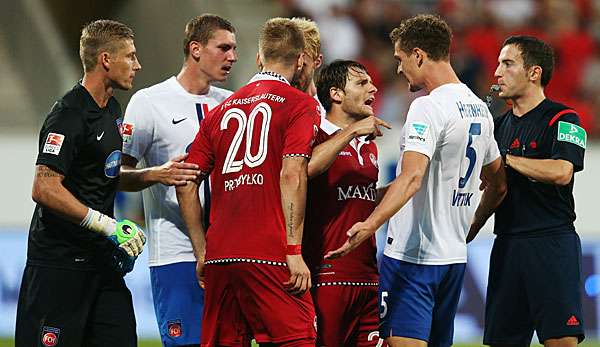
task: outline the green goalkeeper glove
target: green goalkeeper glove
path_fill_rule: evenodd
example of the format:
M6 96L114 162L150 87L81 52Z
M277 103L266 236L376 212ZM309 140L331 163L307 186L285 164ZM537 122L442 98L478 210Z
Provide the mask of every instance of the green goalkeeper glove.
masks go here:
M142 252L146 239L145 235L142 229L134 223L128 220L125 220L118 222L114 219L95 210L89 208L88 213L80 224L82 226L88 229L106 236L117 246L126 252L129 256L136 257Z

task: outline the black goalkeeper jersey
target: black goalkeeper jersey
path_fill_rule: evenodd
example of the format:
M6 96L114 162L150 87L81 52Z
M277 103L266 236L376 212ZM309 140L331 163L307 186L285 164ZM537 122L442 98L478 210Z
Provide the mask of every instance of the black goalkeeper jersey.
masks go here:
M514 155L538 159L562 159L572 163L576 172L583 170L585 149L587 140L585 130L579 126L579 117L575 111L561 104L546 99L522 117L517 117L510 111L495 120L495 137L501 152L507 151ZM507 195L496 211L494 233L498 235L536 235L567 232L574 232L575 213L573 193L574 177L568 185L562 186L538 182L519 173L507 166Z
M64 175L63 184L75 197L85 205L112 217L114 213L114 200L118 184L122 145L121 128L122 113L119 103L112 96L106 107L100 108L86 89L79 83L54 104L41 129L39 137L39 149L36 165L45 165ZM97 269L107 265L112 247L106 237L83 228L55 214L44 206L37 204L34 211L30 227L28 243L28 264L75 269Z

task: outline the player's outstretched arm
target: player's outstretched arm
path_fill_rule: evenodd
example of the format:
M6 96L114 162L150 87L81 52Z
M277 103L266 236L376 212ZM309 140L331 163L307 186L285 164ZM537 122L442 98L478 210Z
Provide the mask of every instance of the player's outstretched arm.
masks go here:
M506 156L506 165L511 167L523 175L540 182L558 185L566 185L570 183L573 177L574 167L572 163L563 159L536 159L508 154Z
M189 181L184 185L176 186L176 193L182 217L187 228L197 262L196 273L200 285L204 288L204 282L203 271L206 247L205 232L202 222L203 212L199 196L198 189L200 178L195 180Z
M284 285L288 291L294 295L301 295L311 288L311 281L310 272L302 257L301 250L304 222L307 185L307 173L308 159L298 156L296 157L288 157L283 160L280 181L282 207L285 220L286 229L287 249L286 259L290 273L290 278Z
M146 239L142 229L136 226L136 232L132 232L130 237L122 237L116 240L117 234L117 221L112 218L92 209L87 207L78 200L63 185L64 176L46 165L37 165L32 192L32 197L35 202L51 210L60 216L72 222L80 225L92 231L100 233L108 237L115 236L115 243L129 255L133 257L138 255L142 252Z
M499 157L491 163L482 167L481 176L482 182L485 182L485 189L479 204L475 212L466 241L469 242L473 240L500 203L501 203L505 196L507 191L506 178L501 158Z
M138 162L137 158L122 153L119 186L119 190L124 191L140 191L154 184L159 183L170 186L176 186L185 185L186 182L197 179L200 173L196 164L184 162L188 155L184 154L175 157L162 165L148 168L136 168Z
M328 252L325 257L327 259L334 259L348 254L365 240L375 233L377 229L383 225L388 220L405 205L408 200L420 189L423 177L427 169L429 163L429 159L426 155L412 151L406 151L403 156L401 165L401 173L388 187L381 201L367 219L363 222L356 223L347 233L349 238L344 245L336 250Z
M320 144L313 149L312 156L308 165L308 176L310 179L321 174L329 168L346 145L353 139L357 137L368 135L373 138L379 136L383 136L378 126L382 126L391 129L391 126L382 120L374 116L370 116L354 123L339 132L330 139Z

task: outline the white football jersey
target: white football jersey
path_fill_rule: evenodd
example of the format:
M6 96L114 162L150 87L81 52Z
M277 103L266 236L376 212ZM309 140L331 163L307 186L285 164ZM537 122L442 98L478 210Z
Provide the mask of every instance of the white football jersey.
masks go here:
M231 95L231 91L211 86L208 93L204 95L189 94L179 83L174 76L165 81L145 89L140 90L133 95L127 107L123 123L123 152L137 159L143 167L159 166L177 156L187 152L199 129L199 123L209 111ZM191 243L183 220L181 216L174 187L156 184L142 191L148 241L149 257L149 266L156 266L185 261L195 261ZM199 196L205 208L205 199L210 192L202 183L199 188Z
M435 89L428 95L415 99L409 109L406 122L400 138L400 158L395 174L400 175L403 154L408 151L414 151L426 155L430 161L419 191L390 219L384 255L416 264L438 265L465 263L467 259L466 238L473 216L481 196L479 189L481 167L488 165L500 156L494 137L494 125L492 117L485 103L480 99L464 84L445 84Z

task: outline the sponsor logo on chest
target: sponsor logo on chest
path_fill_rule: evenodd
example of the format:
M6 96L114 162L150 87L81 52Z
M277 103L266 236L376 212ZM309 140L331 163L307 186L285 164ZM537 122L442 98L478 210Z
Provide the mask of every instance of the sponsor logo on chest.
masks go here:
M366 186L362 185L351 185L343 187L337 187L338 195L338 201L344 201L350 199L358 199L370 201L374 202L376 198L376 191L374 183L372 183Z

